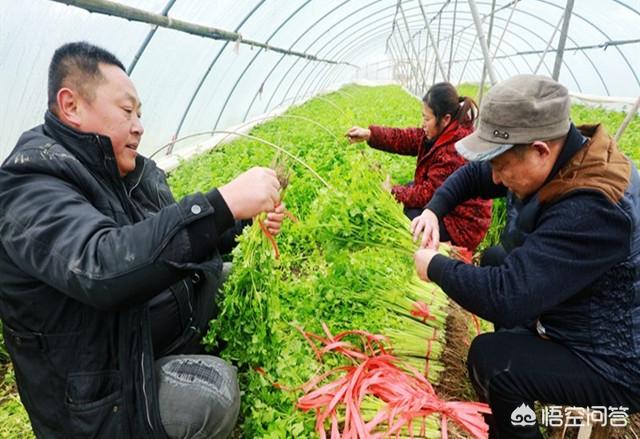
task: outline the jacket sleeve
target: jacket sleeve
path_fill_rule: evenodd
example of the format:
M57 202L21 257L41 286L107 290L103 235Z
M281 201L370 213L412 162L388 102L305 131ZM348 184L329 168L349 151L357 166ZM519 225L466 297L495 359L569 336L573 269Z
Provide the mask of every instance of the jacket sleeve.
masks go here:
M422 208L430 201L436 191L445 181L448 177L465 163L464 159L453 151L452 145L435 152L432 162L427 171L426 179L419 183L408 186L398 185L393 188L392 192L396 199L407 207L414 208Z
M527 238L522 246L515 249L509 254L502 265L495 267L478 267L438 255L433 258L428 268L428 277L440 286L446 294L467 310L483 318L508 328L538 317L547 310L563 302L589 286L604 273L629 256L632 224L619 207L612 204L601 194L582 192L574 195L550 207L543 213L536 228Z
M0 172L0 240L12 261L25 273L77 300L100 309L114 309L145 301L182 278L190 264L204 261L215 249L220 235L235 223L229 211L217 211L207 198L217 199L218 206L226 206L220 194L194 194L161 209L153 216L135 224L122 226L95 208L76 187L57 177L40 173L13 173L3 168Z
M435 192L425 208L431 210L436 214L438 218L442 218L448 214L459 205L468 200L476 198L491 199L507 196L507 188L502 185L497 185L493 182L490 164L485 161L480 162L470 162L453 172Z
M244 228L252 224L252 220L239 220L235 222L232 228L229 229L222 234L219 241L218 247L218 251L222 254L229 254L237 245L237 237L242 234Z
M384 127L371 125L369 127L371 134L368 143L370 147L383 151L412 156L417 156L425 137L424 130L420 128L407 128L405 129Z

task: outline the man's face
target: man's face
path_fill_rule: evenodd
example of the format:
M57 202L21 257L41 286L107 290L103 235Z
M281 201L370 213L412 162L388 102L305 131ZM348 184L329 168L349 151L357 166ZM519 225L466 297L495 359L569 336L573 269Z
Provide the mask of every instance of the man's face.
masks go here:
M141 115L140 110L141 105L134 85L126 73L117 66L100 63L99 67L104 79L95 86L94 99L90 102L80 96L78 103L80 119L79 130L85 132L91 132L110 137L120 176L123 176L133 171L136 165L137 149L144 131L140 119Z
M492 176L494 184L500 184L506 187L520 199L524 199L536 192L542 185L546 179L553 165L553 158L549 153L548 147L542 142L536 142L533 144L527 145L524 150L518 151L511 149L496 157L490 161L492 172Z

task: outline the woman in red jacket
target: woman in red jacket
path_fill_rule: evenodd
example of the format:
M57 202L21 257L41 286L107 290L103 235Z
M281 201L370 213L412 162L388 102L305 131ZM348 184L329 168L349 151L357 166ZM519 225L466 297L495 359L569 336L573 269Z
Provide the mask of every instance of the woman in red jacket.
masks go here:
M355 126L346 133L351 143L365 141L373 148L399 154L417 156L417 165L413 182L406 185L397 185L392 188L392 192L396 199L404 205L405 214L411 219L420 215L438 187L444 182L449 175L466 163L465 159L457 153L454 146L457 141L469 135L473 130L473 122L478 113L478 107L470 97L459 97L455 88L449 82L441 82L432 86L423 98L423 127L402 129L370 125L368 129ZM454 245L463 246L473 251L481 241L489 227L491 220L491 200L474 199L461 204L441 222L440 236L442 241L451 241Z

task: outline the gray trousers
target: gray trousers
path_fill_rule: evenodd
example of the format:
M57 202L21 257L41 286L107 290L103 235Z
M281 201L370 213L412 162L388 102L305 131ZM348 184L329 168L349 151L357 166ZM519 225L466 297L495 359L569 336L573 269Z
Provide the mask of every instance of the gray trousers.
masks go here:
M160 414L164 429L171 439L224 439L229 437L236 423L240 407L240 393L236 373L236 368L217 357L206 355L177 355L160 358L155 364L158 381L158 387Z
M236 423L240 407L240 394L235 367L217 357L209 355L172 355L157 359L155 364L158 387L160 414L164 429L171 439L225 439L229 437ZM227 279L232 267L232 263L224 263L222 275L223 282Z

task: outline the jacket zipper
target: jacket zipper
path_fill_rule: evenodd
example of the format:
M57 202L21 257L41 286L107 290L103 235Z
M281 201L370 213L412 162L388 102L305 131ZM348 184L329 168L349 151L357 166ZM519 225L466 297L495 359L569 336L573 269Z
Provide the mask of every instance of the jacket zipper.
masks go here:
M114 186L115 191L116 195L119 199L125 212L129 218L133 224L135 217L129 204L130 199L127 193L126 187L119 176L113 175L112 171L107 165L107 159L105 155L104 162L104 166L111 181ZM104 149L99 135L96 134L96 138L97 142L101 149ZM116 168L115 172L118 172L116 163Z
M190 329L194 331L199 334L199 332L198 328L194 326L194 316L193 307L191 301L191 296L189 286L186 280L184 279L182 280L185 286L185 289L187 297L187 302L189 306L190 317L188 322L187 325L190 325Z
M125 191L127 194L130 199L133 191L134 190L138 187L141 182L142 178L143 178L146 165L146 162L143 162L143 167L140 173L140 175L136 183L132 186L130 190L127 191L125 186Z
M146 389L146 381L144 365L144 352L142 352L141 361L141 368L143 380L142 384L142 388L145 401L145 407L146 411L147 421L152 431L154 431L154 429L150 418L149 403L147 394Z
M149 404L149 400L146 387L145 360L144 345L141 354L141 359L140 363L143 382L142 385L146 418L148 424L151 431L155 432L151 418ZM124 197L119 196L123 202L123 207L133 222L134 219L130 207L127 202L129 202L131 194L127 189L121 179L116 182L116 178L112 176L112 178L117 185L119 183L123 193ZM95 135L96 139L99 146L102 147L102 143L99 135ZM142 179L142 175L141 177L131 190L132 191L139 185ZM144 333L144 329L141 322L141 332ZM122 194L118 194L119 190L115 190L116 194L120 195Z

